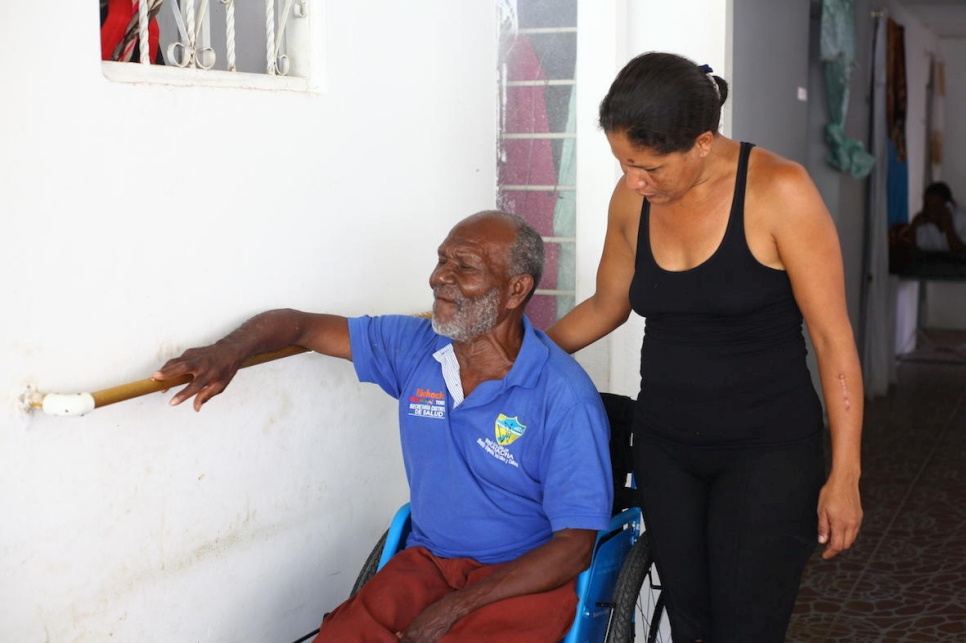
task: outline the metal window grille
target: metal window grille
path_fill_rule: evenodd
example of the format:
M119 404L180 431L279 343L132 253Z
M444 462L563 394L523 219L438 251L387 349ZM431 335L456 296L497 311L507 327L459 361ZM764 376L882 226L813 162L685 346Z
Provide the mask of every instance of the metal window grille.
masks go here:
M500 3L501 17L499 69L500 89L500 139L498 145L498 207L522 216L541 233L546 243L547 263L541 286L528 306L528 314L538 328L546 328L575 305L575 225L576 213L575 158L576 144L574 113L577 21L576 0L518 0L514 3Z
M265 74L272 76L304 75L305 61L293 61L289 57L291 32L300 30L296 23L308 15L310 0L131 0L128 7L128 0L101 0L101 22L102 60L139 63L143 65L160 64L174 68Z

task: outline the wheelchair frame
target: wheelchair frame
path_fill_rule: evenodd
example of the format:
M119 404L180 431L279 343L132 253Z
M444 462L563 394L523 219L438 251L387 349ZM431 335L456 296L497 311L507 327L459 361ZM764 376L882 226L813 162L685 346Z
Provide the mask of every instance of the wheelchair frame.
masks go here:
M576 589L578 604L574 622L562 643L628 643L634 640L639 626L645 634L647 643L658 641L664 608L660 588L653 580L653 567L641 513L632 490L628 485L632 468L630 454L633 399L603 392L602 396L611 426L611 453L614 472L615 498L615 512L607 528L598 532L591 565L578 576ZM408 503L399 509L390 524L369 555L352 588L351 597L403 547L411 527L410 509Z
M643 583L651 578L653 564L648 550L646 534L640 532L642 524L640 509L633 507L613 516L607 528L598 532L591 565L578 576L576 588L578 603L575 618L570 630L561 643L627 643L635 640L636 622L639 618L648 643L658 640L663 609L660 586L650 582L646 588ZM371 577L402 549L411 527L410 508L408 502L397 511L388 528L373 548L354 583L350 596L354 596ZM642 590L650 594L654 590L658 593L656 602L644 601L641 597Z

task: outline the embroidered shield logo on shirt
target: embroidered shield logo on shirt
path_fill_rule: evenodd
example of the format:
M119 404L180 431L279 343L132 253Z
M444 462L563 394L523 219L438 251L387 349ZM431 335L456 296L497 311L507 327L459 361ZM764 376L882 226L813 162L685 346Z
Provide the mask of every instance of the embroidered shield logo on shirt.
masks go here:
M521 424L517 417L509 417L501 413L496 420L495 425L495 436L498 444L504 446L511 444L525 432L526 426Z

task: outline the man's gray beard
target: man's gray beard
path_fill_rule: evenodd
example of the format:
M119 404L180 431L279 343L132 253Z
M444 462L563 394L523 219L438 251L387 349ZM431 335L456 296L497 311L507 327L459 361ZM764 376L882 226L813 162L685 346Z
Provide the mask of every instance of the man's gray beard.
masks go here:
M459 342L466 342L478 337L493 328L496 324L499 312L498 307L501 293L499 287L495 287L484 295L471 300L458 295L453 296L454 302L457 306L457 311L448 322L441 322L434 316L432 320L432 328L438 334L452 339Z

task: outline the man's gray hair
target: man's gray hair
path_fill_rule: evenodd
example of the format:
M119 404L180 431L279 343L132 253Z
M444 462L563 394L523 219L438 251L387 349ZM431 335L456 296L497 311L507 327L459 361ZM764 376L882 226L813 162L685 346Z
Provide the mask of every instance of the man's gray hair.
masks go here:
M502 211L487 211L486 214L498 216L514 223L517 229L516 236L508 257L508 270L510 276L525 274L532 275L534 282L533 290L527 296L528 300L539 285L544 268L545 256L544 243L539 233L528 222L518 215Z

